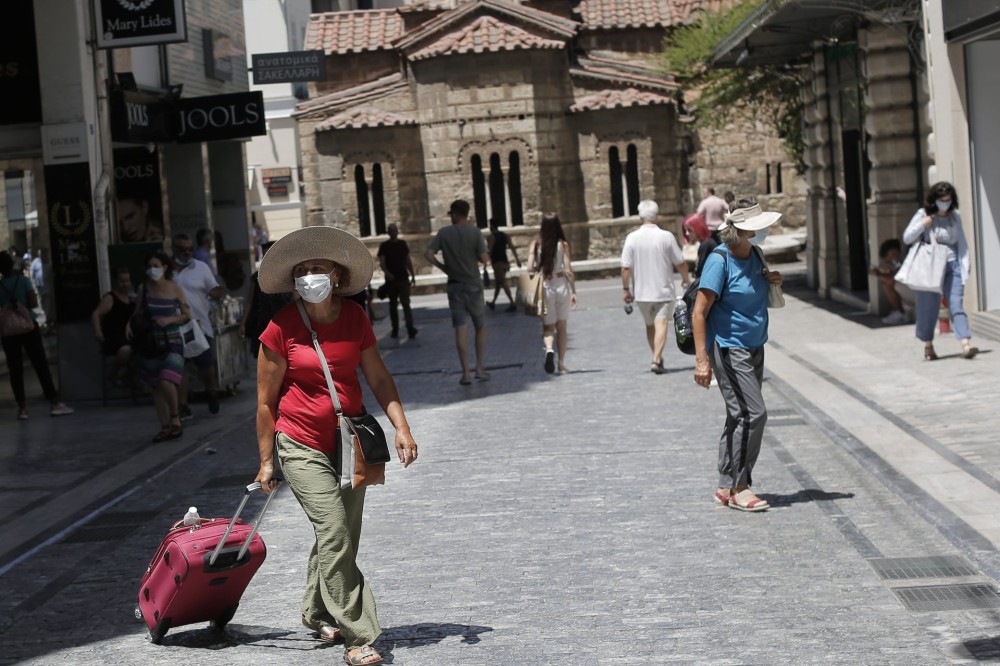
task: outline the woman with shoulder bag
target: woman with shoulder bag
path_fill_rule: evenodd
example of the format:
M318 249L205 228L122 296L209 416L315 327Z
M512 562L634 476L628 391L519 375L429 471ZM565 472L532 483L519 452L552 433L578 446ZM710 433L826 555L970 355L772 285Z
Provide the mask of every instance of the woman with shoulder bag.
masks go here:
M302 624L318 633L321 641L345 641L344 662L355 666L381 663L382 658L372 645L382 631L377 618L374 595L356 563L366 488L344 486L337 465L339 446L352 446L352 442L341 442L338 411L350 417L364 414L358 367L395 430L395 449L404 468L417 459L417 446L411 435L393 378L383 363L366 310L346 297L364 290L371 278L375 263L363 242L346 232L332 227L316 226L296 230L274 243L262 259L258 276L260 288L268 294L296 291L302 299L279 310L259 338L257 430L260 466L256 479L266 494L275 489L274 458L276 450L285 479L313 526L316 538L309 557L306 589L301 604ZM338 397L336 408L319 355L320 351Z
M958 208L958 197L953 186L946 182L939 182L931 187L926 194L924 206L917 211L903 233L903 242L908 245L933 238L938 244L947 247L947 262L943 278L942 291L950 313L954 335L961 342L964 358L971 359L978 353L979 349L971 344L971 332L968 319L963 307L964 287L970 275L971 261ZM935 361L938 357L933 347L934 331L940 307L941 296L938 292L915 291L915 303L916 337L924 343L924 359Z
M178 390L184 369L183 342L179 328L192 317L182 287L172 280L174 262L161 250L155 250L146 256L147 278L139 290L135 312L127 327L126 336L133 341L139 357L139 376L153 389L154 405L162 428L151 440L157 442L180 438L183 434L178 402Z
M546 313L543 317L543 343L545 351L544 370L552 375L556 370L554 343L558 345L558 373L563 374L568 372L565 362L568 338L568 315L570 310L576 308L578 303L570 255L570 246L564 235L558 215L554 213L547 213L542 218L539 235L530 243L528 273L542 272Z
M760 450L767 414L762 394L764 347L768 333L768 304L771 285L781 285L782 277L779 272L769 271L763 260L763 253L754 248L766 235L766 229L782 218L778 212L764 212L753 196L736 199L718 230L722 248L709 255L705 263L692 313L696 361L694 379L701 387L710 388L713 371L726 406L727 417L719 445L719 482L713 498L716 504L744 511L756 512L768 509L769 505L751 490L753 470Z
M18 405L17 419L25 421L28 417L24 380L23 359L26 354L35 371L46 398L50 403L50 416L59 416L71 414L75 411L61 402L50 372L41 333L35 319L34 309L38 306L37 296L31 286L30 280L14 270L14 260L9 253L0 251L0 316L10 330L9 334L4 334L0 339L6 358L11 388Z

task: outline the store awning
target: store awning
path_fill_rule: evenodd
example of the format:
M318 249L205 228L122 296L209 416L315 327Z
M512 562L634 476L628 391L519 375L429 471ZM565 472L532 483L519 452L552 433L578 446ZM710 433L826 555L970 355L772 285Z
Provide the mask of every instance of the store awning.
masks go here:
M868 21L887 23L911 21L916 18L903 2L896 0L767 0L730 34L717 45L712 54L711 64L717 67L729 67L759 65L794 64L813 53L819 44L835 44L846 39L853 39L858 25Z

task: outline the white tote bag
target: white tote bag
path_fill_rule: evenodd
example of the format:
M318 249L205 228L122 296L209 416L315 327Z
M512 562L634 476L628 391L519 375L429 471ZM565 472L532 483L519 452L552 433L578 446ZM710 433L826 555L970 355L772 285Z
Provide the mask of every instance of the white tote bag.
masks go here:
M912 245L894 279L913 290L930 292L941 293L948 257L948 248L938 243L933 234L929 234L931 239L929 243L922 240Z
M211 347L197 320L193 318L186 323L180 326L179 329L183 342L183 354L184 358L193 358L199 356Z

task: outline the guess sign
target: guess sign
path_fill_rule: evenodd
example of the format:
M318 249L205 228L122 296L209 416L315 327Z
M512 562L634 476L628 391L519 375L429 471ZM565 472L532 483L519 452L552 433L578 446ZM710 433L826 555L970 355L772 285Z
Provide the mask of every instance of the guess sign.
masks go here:
M266 134L263 94L259 91L181 99L176 102L178 114L175 139L178 143L196 142L243 138Z

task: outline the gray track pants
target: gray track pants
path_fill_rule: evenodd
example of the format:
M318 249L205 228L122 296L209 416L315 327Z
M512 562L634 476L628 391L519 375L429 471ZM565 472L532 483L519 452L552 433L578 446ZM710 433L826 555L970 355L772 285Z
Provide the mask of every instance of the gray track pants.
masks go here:
M720 348L717 343L713 345L710 362L727 409L726 423L719 445L719 488L734 488L744 485L752 485L752 470L759 454L767 415L761 389L763 377L764 349Z

